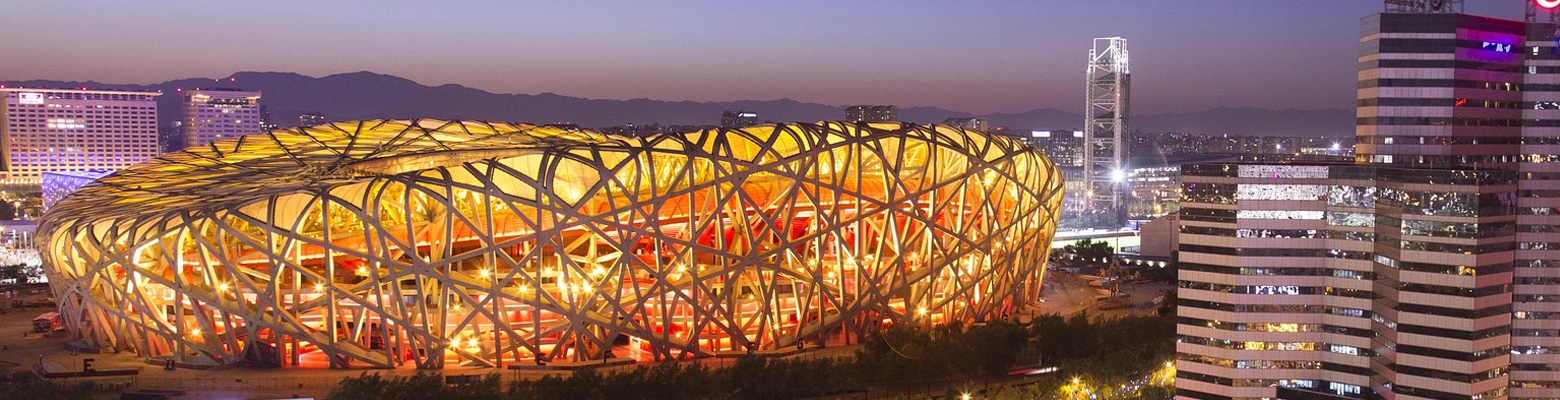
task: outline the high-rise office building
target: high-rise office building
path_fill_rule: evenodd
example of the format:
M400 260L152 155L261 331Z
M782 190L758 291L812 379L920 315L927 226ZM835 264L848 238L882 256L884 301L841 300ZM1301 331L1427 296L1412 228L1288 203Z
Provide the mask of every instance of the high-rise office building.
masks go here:
M251 92L232 89L196 89L183 92L183 130L187 146L201 146L220 140L263 131L258 101L262 95L258 92Z
M1178 319L1178 397L1194 399L1306 398L1494 399L1505 395L1510 340L1511 228L1514 217L1510 201L1517 181L1515 172L1457 167L1441 169L1400 168L1363 164L1193 164L1182 167L1183 196L1180 210Z
M898 111L896 106L890 105L860 105L856 106L851 106L846 109L846 120L853 122L889 122L898 120Z
M1545 0L1529 2L1527 22L1460 14L1456 2L1432 2L1443 7L1408 7L1388 1L1388 12L1362 19L1359 82L1357 164L1324 166L1326 173L1245 175L1246 169L1299 166L1253 165L1190 165L1183 169L1184 193L1180 233L1181 301L1178 397L1202 399L1258 398L1515 399L1560 399L1560 245L1560 98L1560 54L1556 48L1556 21Z
M1065 167L1081 167L1083 163L1083 132L1071 130L1035 130L1028 132L1028 136L1021 139L1027 144L1045 153L1057 165Z
M723 128L743 128L752 126L757 124L757 115L755 112L743 110L733 111L728 110L723 112L720 126Z
M309 112L299 115L299 127L312 127L322 125L328 123L327 117L323 113L315 112Z
M1445 13L1383 13L1366 17L1362 22L1357 138L1358 159L1364 162L1426 166L1469 166L1489 168L1510 168L1517 162L1524 115L1524 79L1529 73L1525 55L1535 50L1551 59L1555 42L1526 44L1524 40L1524 23L1472 15Z
M268 107L264 105L260 105L261 130L267 130L279 128L279 125L273 122L271 113Z
M952 117L944 120L942 124L946 125L959 127L965 129L976 130L984 132L989 132L989 126L988 117Z
M1094 38L1086 74L1086 101L1084 140L1085 151L1084 172L1088 180L1086 209L1097 211L1115 211L1119 214L1124 204L1124 190L1127 149L1124 138L1129 120L1130 71L1128 53L1125 47L1125 39L1118 37Z
M1524 54L1520 150L1515 160L1519 178L1517 186L1512 326L1511 375L1511 398L1560 398L1560 328L1560 262L1560 56L1556 34L1560 27L1554 8L1540 9L1537 4L1551 5L1554 1L1528 2L1528 16L1522 46L1528 52Z
M168 121L158 127L158 154L182 150L187 145L187 141L184 136L183 119Z
M3 110L0 114L0 162L4 169L4 178L8 183L39 184L42 173L48 171L68 171L119 170L152 157L158 153L157 106L155 99L160 93L148 92L60 89L0 88L0 95L4 95Z

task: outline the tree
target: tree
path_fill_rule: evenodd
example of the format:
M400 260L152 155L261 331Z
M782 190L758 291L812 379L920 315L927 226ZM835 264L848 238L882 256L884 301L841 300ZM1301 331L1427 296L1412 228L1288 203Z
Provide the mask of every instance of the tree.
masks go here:
M990 398L994 400L1025 400L1042 398L1044 394L1037 385L1027 385L1023 386L1011 386L1002 389L993 394Z
M1005 321L995 321L984 325L972 327L957 337L959 344L955 349L962 355L966 356L958 368L965 371L977 371L988 374L1000 374L1006 372L1016 362L1019 350L1027 340L1028 336L1024 328L1016 323Z
M993 392L994 398L1036 398L1045 397L1095 400L1102 395L1118 396L1112 389L1152 373L1145 387L1159 385L1144 391L1140 398L1158 400L1173 395L1174 364L1175 319L1149 316L1094 320L1081 313L1066 317L1054 313L1035 318L1028 327L1003 319L969 326L957 323L935 326L898 323L871 336L854 358L738 358L730 368L708 369L705 364L665 362L627 370L601 371L589 368L502 385L495 373L477 381L449 386L442 375L420 372L412 376L384 376L367 373L341 381L328 397L333 400L364 399L418 400L423 399L617 399L690 399L737 398L749 400L811 398L861 391L868 383L889 387L941 382L924 387L935 391L944 384L955 397L970 390L956 386L958 381L974 382L979 375L1000 376L1014 364L1022 344L1037 336L1046 365L1061 368L1067 375L1043 377L1033 385ZM0 383L0 398L41 398L33 395L9 396L5 393L27 393ZM24 390L57 389L22 385Z
M1159 307L1155 310L1157 315L1165 317L1174 317L1176 314L1176 309L1177 291L1172 289L1170 290L1166 290L1163 295L1163 300Z
M1107 243L1103 241L1096 242L1091 239L1084 239L1063 247L1063 251L1085 261L1095 263L1108 263L1115 253L1114 249Z
M16 264L12 265L6 265L0 266L0 282L9 281L19 284L27 283L28 279L28 268L23 264Z
M1168 400L1173 399L1175 395L1175 391L1173 386L1171 387L1156 385L1149 385L1141 388L1136 398L1144 400Z
M1103 388L1099 386L1095 380L1091 378L1087 379L1078 377L1073 377L1069 382L1057 388L1053 396L1055 398L1070 400L1091 400L1106 392Z
M504 391L497 374L490 374L477 381L458 385L447 385L443 375L418 371L415 375L384 377L378 374L361 373L358 377L345 378L329 393L328 398L332 400L373 399L416 400L428 399L451 400L472 400L502 398Z
M91 382L80 382L63 384L46 380L31 371L21 371L8 374L0 375L0 398L7 399L42 399L63 400L86 399L94 398L95 390Z

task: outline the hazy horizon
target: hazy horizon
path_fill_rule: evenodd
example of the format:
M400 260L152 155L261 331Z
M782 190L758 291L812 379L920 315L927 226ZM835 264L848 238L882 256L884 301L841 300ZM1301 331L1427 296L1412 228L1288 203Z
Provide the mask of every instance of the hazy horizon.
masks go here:
M218 4L178 1L145 4L95 0L67 3L23 0L0 15L1 52L0 67L10 80L60 80L142 85L189 77L219 78L237 71L292 71L312 77L363 71L404 77L429 86L456 84L496 93L554 94L593 99L653 99L702 102L781 98L828 104L894 104L937 107L979 114L1012 113L1045 108L1072 110L1083 108L1083 72L1092 37L1124 36L1133 61L1133 113L1145 115L1247 106L1268 109L1331 109L1353 107L1359 19L1382 9L1381 2L1318 3L1221 1L1096 3L1001 1L956 4L935 2L793 3L736 2L545 4L474 1L432 8L416 2L390 1L372 6L294 1ZM1468 13L1520 19L1522 1L1469 3Z

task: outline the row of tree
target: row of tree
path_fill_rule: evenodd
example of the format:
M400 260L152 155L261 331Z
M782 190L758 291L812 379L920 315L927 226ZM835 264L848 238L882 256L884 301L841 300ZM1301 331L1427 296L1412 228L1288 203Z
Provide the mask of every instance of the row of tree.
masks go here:
M994 400L1034 399L1089 400L1108 398L1155 400L1171 400L1174 396L1174 317L1173 313L1154 317L1136 317L1116 319L1091 319L1082 314L1066 317L1051 315L1038 318L1031 325L1046 365L1059 367L1059 371L1032 385L1003 388L981 397Z
M1086 238L1064 246L1059 254L1066 263L1071 265L1075 261L1088 264L1097 265L1104 265L1110 263L1115 254L1115 249L1110 246L1108 242L1102 241L1095 241Z
M0 374L0 399L38 399L61 400L82 400L94 398L96 391L92 382L85 382L79 381L68 384L62 384L45 380L31 371L16 371L5 374Z
M911 381L927 381L986 374L1003 374L1011 368L1031 335L1030 328L1007 320L967 327L957 323L933 327L921 326L896 325L880 332L857 353L854 362L859 377L862 381L876 384Z
M370 374L344 380L328 397L333 400L370 399L701 399L713 398L760 399L808 398L868 390L919 385L925 382L1000 378L1015 365L1032 364L1036 361L1017 359L1026 349L1038 352L1043 365L1060 367L1062 371L1030 388L1010 390L1010 394L1056 393L1069 383L1066 378L1082 376L1107 386L1129 382L1161 367L1174 356L1174 319L1168 316L1093 320L1082 314L1066 317L1055 315L1039 317L1025 325L1008 320L970 326L955 324L933 326L896 325L880 332L852 357L804 359L741 358L732 366L715 370L695 362L664 362L622 371L603 372L585 368L566 376L551 376L502 384L495 373L473 383L446 385L441 376L432 374L392 377ZM1143 390L1144 398L1158 398L1170 390Z
M1104 381L1129 379L1155 369L1165 361L1173 359L1175 352L1175 323L1173 315L1108 319L1091 319L1081 313L1068 318L1053 314L1036 318L1032 325L1039 340L1041 353L1045 365L1056 365L1069 374L1087 376Z
M896 325L880 332L852 357L792 359L741 358L727 368L713 369L696 362L662 362L626 370L605 372L585 368L566 375L503 383L495 373L473 382L449 385L441 374L424 373L408 376L385 376L373 372L345 379L328 395L330 399L731 399L789 399L912 386L928 382L975 381L982 377L999 378L1014 365L1035 364L1028 359L1018 360L1019 355L1037 352L1044 365L1060 367L1061 371L1032 386L1001 391L1017 398L1041 394L1066 393L1070 378L1080 376L1105 388L1140 378L1174 356L1174 316L1093 319L1081 314L1068 317L1053 315L1038 317L1026 325L1006 320L972 326L955 325L931 326ZM0 399L44 398L65 400L91 398L94 392L89 383L67 386L42 380L27 372L0 377ZM1171 389L1153 386L1139 393L1145 399L1168 398Z
M593 369L582 369L565 376L548 376L535 380L516 381L503 386L497 374L490 374L475 382L447 385L441 375L420 372L416 375L389 377L367 373L345 380L328 395L333 400L379 399L402 400L441 399L464 400L515 399L789 399L814 397L857 390L860 386L851 378L849 361L830 358L808 359L768 359L749 357L740 359L732 366L721 369L711 369L700 363L665 362L624 371L603 373Z

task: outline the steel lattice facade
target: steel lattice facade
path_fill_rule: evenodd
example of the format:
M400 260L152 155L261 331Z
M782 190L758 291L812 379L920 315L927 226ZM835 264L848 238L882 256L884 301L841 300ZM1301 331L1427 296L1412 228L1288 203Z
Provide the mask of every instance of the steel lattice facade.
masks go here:
M162 156L109 176L72 194L51 210L38 230L47 269L68 328L87 344L192 364L294 365L305 355L322 356L334 367L444 366L591 360L610 358L671 359L786 348L838 331L858 337L886 323L939 323L997 318L1037 299L1062 194L1062 176L1045 156L1013 140L946 126L887 123L780 124L635 138L524 124L390 119L270 131Z

